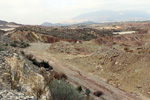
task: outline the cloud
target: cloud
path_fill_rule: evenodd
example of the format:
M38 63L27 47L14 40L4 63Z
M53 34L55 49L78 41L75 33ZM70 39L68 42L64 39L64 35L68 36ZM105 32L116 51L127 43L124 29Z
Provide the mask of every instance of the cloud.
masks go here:
M150 1L150 0L0 0L0 20L13 21L20 23L29 24L40 24L46 21L55 22L59 22L76 16L80 14L94 11L103 10L142 10L149 12L150 6L149 7Z

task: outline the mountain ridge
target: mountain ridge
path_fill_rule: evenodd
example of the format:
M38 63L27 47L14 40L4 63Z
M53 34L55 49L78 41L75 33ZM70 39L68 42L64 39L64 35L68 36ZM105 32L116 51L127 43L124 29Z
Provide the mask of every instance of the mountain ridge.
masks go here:
M102 11L98 11L86 13L81 14L71 19L70 19L67 20L63 22L68 23L80 23L84 22L89 21L100 23L113 22L128 21L141 21L150 20L150 14L149 14L144 11L137 10L127 11L129 10L121 11L105 10L100 10Z
M45 22L40 25L45 26L64 26L64 24L59 23L55 23Z

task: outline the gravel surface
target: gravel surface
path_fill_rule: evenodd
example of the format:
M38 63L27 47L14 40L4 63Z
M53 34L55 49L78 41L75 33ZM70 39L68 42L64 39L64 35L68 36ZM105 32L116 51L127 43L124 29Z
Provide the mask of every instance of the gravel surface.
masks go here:
M16 91L10 90L0 90L0 100L38 100L33 97L35 96L26 96L22 93Z

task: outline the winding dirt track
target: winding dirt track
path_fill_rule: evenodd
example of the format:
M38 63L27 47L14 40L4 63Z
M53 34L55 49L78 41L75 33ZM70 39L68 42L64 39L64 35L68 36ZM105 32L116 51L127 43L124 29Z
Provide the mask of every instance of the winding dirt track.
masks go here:
M101 78L96 77L96 76L85 73L78 69L71 67L70 66L65 64L57 59L52 55L46 52L45 53L44 45L41 46L43 46L42 49L37 49L40 47L37 45L32 44L30 48L26 49L25 48L25 52L32 54L36 59L40 60L44 60L49 62L49 64L53 66L53 68L59 72L62 72L67 75L68 79L75 84L80 85L84 87L88 88L93 92L98 91L102 91L104 94L100 97L96 99L98 100L143 100L139 98L125 92L108 84L100 79ZM47 47L46 45L45 47Z

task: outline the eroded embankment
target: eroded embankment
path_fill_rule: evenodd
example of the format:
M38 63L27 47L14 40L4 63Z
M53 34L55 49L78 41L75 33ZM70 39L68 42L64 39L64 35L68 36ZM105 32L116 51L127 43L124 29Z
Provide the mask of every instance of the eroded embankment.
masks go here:
M140 99L139 98L129 94L123 91L113 87L105 82L104 83L101 79L89 74L85 73L84 72L77 69L73 68L68 65L64 64L64 63L57 59L52 55L48 53L43 51L41 54L41 51L28 49L29 50L25 50L25 52L32 54L36 59L41 60L48 61L50 65L52 65L54 69L58 71L59 72L64 72L62 73L66 74L70 81L72 81L74 83L90 89L92 92L92 93L96 91L102 91L104 94L98 99L111 100L142 100Z

